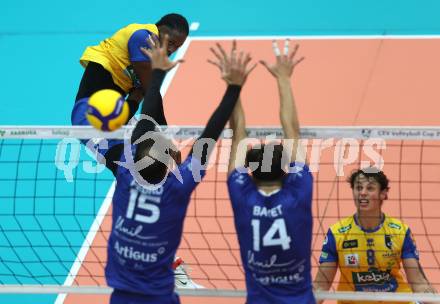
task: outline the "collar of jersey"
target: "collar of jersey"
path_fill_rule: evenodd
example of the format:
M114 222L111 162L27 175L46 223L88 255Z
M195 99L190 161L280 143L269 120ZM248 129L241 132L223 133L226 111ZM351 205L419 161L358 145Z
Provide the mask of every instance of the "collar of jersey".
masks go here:
M267 193L260 189L258 189L258 192L263 195L263 196L268 197L279 192L282 189L278 189L271 191L273 192Z
M370 229L366 229L362 227L358 221L358 218L356 213L354 216L353 214L354 221L357 226L364 232L368 233L372 233L377 231L382 227L385 220L385 214L382 215L382 218L380 224L374 228Z

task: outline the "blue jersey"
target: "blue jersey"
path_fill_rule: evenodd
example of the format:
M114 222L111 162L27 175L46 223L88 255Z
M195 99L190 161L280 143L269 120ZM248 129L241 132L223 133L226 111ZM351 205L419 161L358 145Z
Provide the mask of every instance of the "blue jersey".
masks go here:
M259 303L315 303L312 291L311 276L311 267L312 213L312 190L313 178L307 166L298 167L298 163L292 173L288 173L284 179L282 187L279 191L267 195L259 191L248 173L241 173L237 170L233 171L228 180L229 193L234 213L235 224L239 242L242 261L245 272L248 304Z
M129 170L122 166L119 167L116 176L116 186L113 201L112 228L108 244L108 259L105 272L108 285L117 289L154 296L161 295L166 299L174 296L174 274L172 268L172 264L181 239L184 220L191 194L198 182L193 176L193 172L201 169L200 162L197 158L190 156L174 171L169 173L164 183L156 189L148 188L141 185L134 179ZM202 177L205 172L200 170L194 176L200 173ZM125 158L123 154L120 161L124 162Z

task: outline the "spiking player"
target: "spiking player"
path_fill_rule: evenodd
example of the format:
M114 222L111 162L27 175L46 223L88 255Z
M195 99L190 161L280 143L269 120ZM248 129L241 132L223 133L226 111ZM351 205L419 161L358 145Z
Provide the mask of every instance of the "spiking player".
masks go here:
M140 47L148 47L147 41L149 37L160 37L166 34L170 37L166 54L170 55L183 45L189 33L188 21L182 16L174 13L165 15L155 24L131 24L119 30L111 37L101 41L99 45L87 47L79 61L85 68L76 97L71 119L73 125L90 125L83 114L87 108L88 98L94 93L103 89L113 89L125 97L128 93L127 101L130 110L129 119L135 114L151 79L151 63L148 57L141 51ZM164 116L160 119L166 122Z
M383 202L388 198L389 181L385 174L376 168L372 167L353 172L348 181L352 189L353 197L357 210L356 214L343 219L330 227L325 238L320 259L320 264L314 284L316 290L328 290L332 284L338 267L341 275L337 291L393 292L436 292L427 279L419 262L419 257L413 237L408 226L399 220L385 215L382 211ZM405 271L407 282L401 272L401 263ZM356 303L383 303L381 302L364 302L356 301ZM355 302L343 301L338 301L342 304Z
M311 276L312 204L312 176L304 160L297 158L297 150L301 148L299 143L300 127L291 88L290 79L294 69L304 58L295 59L298 44L289 55L288 40L285 41L284 54L280 54L277 43L273 42L277 62L273 65L261 62L277 80L280 98L280 117L285 139L294 140L283 144L270 143L263 146L255 146L246 153L246 145L240 144L246 137L244 112L239 101L230 120L233 135L229 167L228 188L234 213L235 225L239 242L242 261L245 273L247 292L247 304L262 303L266 304L301 303L306 304L315 302L312 290ZM285 165L292 161L287 174L284 170ZM248 168L252 169L252 175L248 175Z
M125 303L137 304L150 303L179 303L179 298L174 292L173 261L182 236L183 222L192 192L203 176L210 152L231 114L239 96L242 86L251 70L248 66L251 60L250 56L237 58L235 50L225 57L222 66L222 77L228 84L223 99L209 120L199 140L195 142L189 155L183 163L178 166L176 170L169 172L168 167L177 153L168 140L155 130L155 124L150 119L143 119L138 122L132 134L131 143L120 158L107 159L107 163L121 160L121 166L110 166L116 178L117 183L113 199L113 220L111 233L108 243L108 260L105 273L108 285L114 288L110 302L114 304ZM167 56L168 37L166 35L161 48L157 39L152 45L150 50L143 48L143 52L150 57L153 69L151 82L142 107L142 114L147 115L156 120L162 115L162 100L159 89L166 72L175 66L177 62L170 62Z

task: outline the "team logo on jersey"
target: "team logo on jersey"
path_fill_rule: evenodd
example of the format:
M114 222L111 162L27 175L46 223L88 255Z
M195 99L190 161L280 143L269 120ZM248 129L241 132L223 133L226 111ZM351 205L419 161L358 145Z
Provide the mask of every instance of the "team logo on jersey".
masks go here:
M322 260L323 259L327 259L328 257L328 253L326 252L322 252L321 255Z
M354 267L359 266L359 258L358 254L345 254L344 257L345 265L349 267Z
M374 245L374 239L367 239L367 246L369 247L373 247Z
M328 243L328 237L326 234L324 241L323 240L323 245L327 245Z
M238 175L235 181L236 183L241 185L244 184L245 178L241 173L240 175Z
M358 241L357 239L355 240L348 240L344 241L342 247L344 248L342 249L357 248L358 246Z
M388 222L388 225L390 228L399 229L400 231L401 227L401 226L395 223L390 222L389 224Z
M385 244L387 248L392 249L393 244L391 239L391 235L385 235Z
M393 292L397 290L398 284L396 280L389 271L381 271L377 269L370 269L370 271L364 272L353 272L352 275L353 282L355 286L355 291L385 292Z
M344 233L350 230L352 226L351 225L350 223L349 225L345 226L339 228L338 231L340 233Z
M382 256L383 258L388 259L395 259L397 257L397 253L396 253L392 251L390 252L388 251L382 254Z

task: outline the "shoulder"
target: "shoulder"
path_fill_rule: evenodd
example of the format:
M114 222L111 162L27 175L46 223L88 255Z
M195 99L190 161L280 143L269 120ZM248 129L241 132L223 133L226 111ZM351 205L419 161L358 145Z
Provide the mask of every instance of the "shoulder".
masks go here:
M303 163L297 163L290 163L287 174L284 178L283 183L284 186L299 186L303 187L306 185L310 185L310 187L313 183L313 176L307 164Z
M393 234L405 234L408 229L408 225L406 224L402 221L396 218L385 216L384 224L385 228L390 230L393 231Z
M134 24L130 24L120 30L122 30L131 33L133 33L140 30L145 30L152 33L156 35L159 35L159 31L156 25L154 24L144 24L132 23Z
M243 186L248 184L253 181L252 180L246 168L242 167L241 167L234 169L229 175L227 179L228 186Z
M353 230L354 222L353 216L349 216L340 220L334 224L330 226L330 229L334 235L341 235L349 233L349 232L352 228Z

